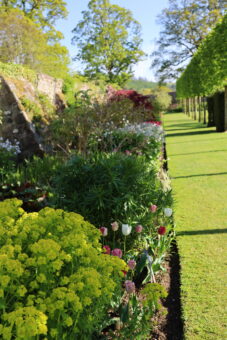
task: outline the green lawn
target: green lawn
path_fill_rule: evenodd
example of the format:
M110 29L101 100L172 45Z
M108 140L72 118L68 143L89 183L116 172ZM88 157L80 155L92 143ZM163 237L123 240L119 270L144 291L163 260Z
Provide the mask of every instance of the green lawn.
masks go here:
M172 184L175 201L175 221L177 225L177 236L181 265L181 284L183 315L185 326L185 338L192 340L222 340L227 339L227 310L227 200L227 133L216 133L214 128L207 128L182 114L165 114L165 128L167 132L167 152L169 159L169 172L172 180Z

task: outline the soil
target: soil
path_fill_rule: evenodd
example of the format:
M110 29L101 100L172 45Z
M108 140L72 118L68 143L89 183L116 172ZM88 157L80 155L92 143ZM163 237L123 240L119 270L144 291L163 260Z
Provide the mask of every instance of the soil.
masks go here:
M183 331L183 324L181 314L180 287L180 264L178 251L176 242L173 242L171 249L171 253L165 264L166 272L159 277L157 281L163 285L164 285L168 293L167 298L162 303L167 312L165 315L162 311L159 312L154 321L157 325L154 329L153 333L151 336L151 340L184 340Z

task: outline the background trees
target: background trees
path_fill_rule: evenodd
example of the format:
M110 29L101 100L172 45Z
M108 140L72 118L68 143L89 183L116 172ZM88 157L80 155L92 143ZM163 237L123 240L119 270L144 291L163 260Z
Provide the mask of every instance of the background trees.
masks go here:
M134 20L130 11L116 5L112 5L109 0L91 0L88 5L88 10L83 12L83 18L78 24L73 31L73 43L77 44L79 50L75 59L82 60L85 66L84 74L91 79L103 77L107 82L117 83L121 85L132 75L132 65L138 62L144 54L140 48L141 43L140 30L140 24Z
M214 27L223 13L227 5L225 1L213 0L169 0L169 8L164 9L158 19L163 28L157 43L157 50L152 54L153 60L152 66L158 70L156 74L159 78L162 81L166 79L176 78L182 71L192 56L194 55L200 44L212 27Z
M67 48L60 45L59 41L50 43L48 33L44 33L37 24L36 24L30 19L19 9L10 9L6 11L0 11L0 62L11 63L26 65L39 72L43 72L58 78L64 77L68 71L69 58Z

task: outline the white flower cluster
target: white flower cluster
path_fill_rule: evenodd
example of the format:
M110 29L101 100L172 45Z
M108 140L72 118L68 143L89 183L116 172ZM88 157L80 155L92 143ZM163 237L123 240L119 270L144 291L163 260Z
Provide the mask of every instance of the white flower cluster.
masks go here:
M19 154L21 152L20 148L19 143L18 141L14 141L14 144L8 140L8 139L4 141L2 137L0 137L0 149L5 149L6 151L11 152L15 155Z
M164 137L164 131L162 126L160 125L149 123L141 123L139 124L129 125L119 129L119 131L122 131L132 133L139 135L143 135L149 138L152 137L158 142L159 142L163 141Z

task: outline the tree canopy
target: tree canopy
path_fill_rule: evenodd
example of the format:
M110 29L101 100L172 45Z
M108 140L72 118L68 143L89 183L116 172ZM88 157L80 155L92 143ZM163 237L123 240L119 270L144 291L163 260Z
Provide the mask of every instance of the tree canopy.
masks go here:
M52 28L53 30L53 25L57 19L64 18L67 16L66 2L62 0L2 0L2 6L4 6L6 10L13 8L17 8L24 12L26 16L35 22L40 24L42 28Z
M178 77L197 50L202 41L222 16L225 8L227 8L227 2L220 0L169 0L169 7L164 9L158 19L158 21L163 27L157 42L157 50L152 54L153 60L152 66L157 70L157 75L161 81Z
M6 63L23 64L36 71L46 73L55 77L64 77L68 71L69 58L67 48L62 46L58 43L50 44L47 33L43 33L39 26L27 17L25 15L20 9L12 9L7 11L0 11L0 61Z
M227 13L223 18L204 40L188 66L177 82L177 94L179 98L186 98L207 95L211 95L217 91L223 89L224 86L227 86L227 33Z
M140 30L140 24L134 19L130 11L117 5L111 4L109 0L91 0L88 5L88 10L83 12L83 18L78 24L73 31L74 36L72 42L77 44L78 52L75 58L81 60L85 66L84 74L91 79L98 78L103 78L108 82L117 83L121 86L132 75L132 65L138 62L144 54L140 48L141 43Z

